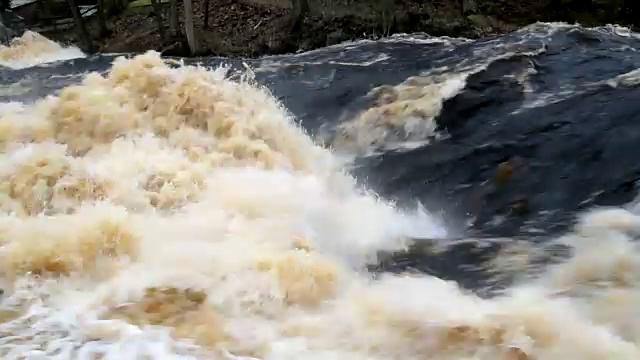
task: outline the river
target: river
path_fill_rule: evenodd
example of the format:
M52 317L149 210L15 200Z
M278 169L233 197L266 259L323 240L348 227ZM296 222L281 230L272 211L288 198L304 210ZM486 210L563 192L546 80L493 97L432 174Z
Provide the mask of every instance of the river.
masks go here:
M204 58L161 58L158 53L84 55L79 49L62 46L30 31L0 51L0 272L0 354L3 359L193 359L503 360L640 359L640 248L640 208L636 199L640 165L633 154L640 144L640 35L616 26L589 28L559 23L536 23L509 34L477 40L410 34L346 43L299 54L246 59Z

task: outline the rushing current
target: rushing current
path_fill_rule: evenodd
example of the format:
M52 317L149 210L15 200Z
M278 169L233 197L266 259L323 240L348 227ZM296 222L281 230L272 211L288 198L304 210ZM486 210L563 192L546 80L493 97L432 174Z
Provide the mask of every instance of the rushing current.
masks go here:
M617 26L588 29L575 25L537 23L507 35L479 40L439 38L418 34L347 43L300 54L249 59L164 59L157 53L87 56L74 47L64 47L30 31L0 49L0 351L1 359L425 360L640 360L640 250L635 240L640 233L635 184L640 172L635 152L640 144L640 53L640 36Z

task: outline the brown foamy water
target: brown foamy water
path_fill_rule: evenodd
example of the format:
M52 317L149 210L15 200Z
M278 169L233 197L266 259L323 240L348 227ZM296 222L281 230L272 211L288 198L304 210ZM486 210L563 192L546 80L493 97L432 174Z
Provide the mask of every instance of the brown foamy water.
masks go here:
M541 277L521 283L494 299L481 299L454 284L428 275L386 275L374 281L363 266L376 260L376 252L406 249L406 239L413 236L436 237L447 234L437 220L423 211L405 212L359 187L331 151L316 145L269 92L248 81L230 81L223 70L168 65L154 51L129 59L119 58L107 75L89 74L83 82L33 104L6 104L0 108L0 275L5 292L0 303L0 356L5 359L55 358L60 359L340 359L359 360L478 359L482 360L565 359L640 359L640 318L636 316L640 292L640 254L633 239L640 226L640 217L622 209L607 209L585 214L573 233L557 240L573 248L573 257L548 269ZM503 264L513 264L522 253L505 254Z
M0 65L15 69L21 69L40 64L61 60L65 60L84 57L84 53L76 47L65 47L35 32L27 31L21 36L13 39L8 46L0 45Z

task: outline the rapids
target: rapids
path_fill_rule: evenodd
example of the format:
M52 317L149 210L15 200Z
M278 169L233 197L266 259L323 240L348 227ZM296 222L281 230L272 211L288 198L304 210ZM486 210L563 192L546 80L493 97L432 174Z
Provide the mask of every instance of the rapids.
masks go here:
M0 356L4 359L169 359L526 360L635 360L640 358L640 251L636 239L640 232L635 186L640 170L633 152L640 142L637 126L640 36L615 26L591 29L565 24L535 24L511 34L484 40L437 38L419 34L348 43L300 54L249 59L163 59L156 53L88 56L30 32L0 50L0 225ZM501 284L488 294L477 275Z

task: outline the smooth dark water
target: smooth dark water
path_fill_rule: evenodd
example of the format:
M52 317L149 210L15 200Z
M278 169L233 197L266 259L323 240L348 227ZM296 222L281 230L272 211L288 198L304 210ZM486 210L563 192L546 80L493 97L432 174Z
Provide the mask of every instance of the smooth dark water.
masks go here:
M239 69L246 63L254 69L257 81L269 87L311 134L367 108L370 104L365 95L376 86L398 84L410 77L427 72L449 74L471 71L463 91L443 103L443 110L436 120L440 131L445 137L429 145L403 152L391 151L358 159L354 171L361 181L387 197L394 198L407 205L420 201L431 210L443 212L453 228L461 230L458 236L545 238L566 230L571 225L576 213L588 207L626 204L637 196L636 182L640 177L640 163L635 152L640 149L640 76L628 73L640 68L640 35L618 35L614 28L587 29L567 26L537 24L508 35L475 41L459 39L435 39L424 34L336 46L293 56L278 56L252 60L211 58L184 60L212 67L224 63ZM20 82L25 91L1 96L0 101L31 101L79 81L87 71L107 71L114 56L104 55L55 63L22 70L0 70L0 86ZM479 248L466 244L453 248L446 254L428 258L405 256L406 261L382 266L389 270L401 270L410 267L476 283L477 278L459 265L477 263L498 247ZM512 168L512 174L506 182L495 181L504 166Z

